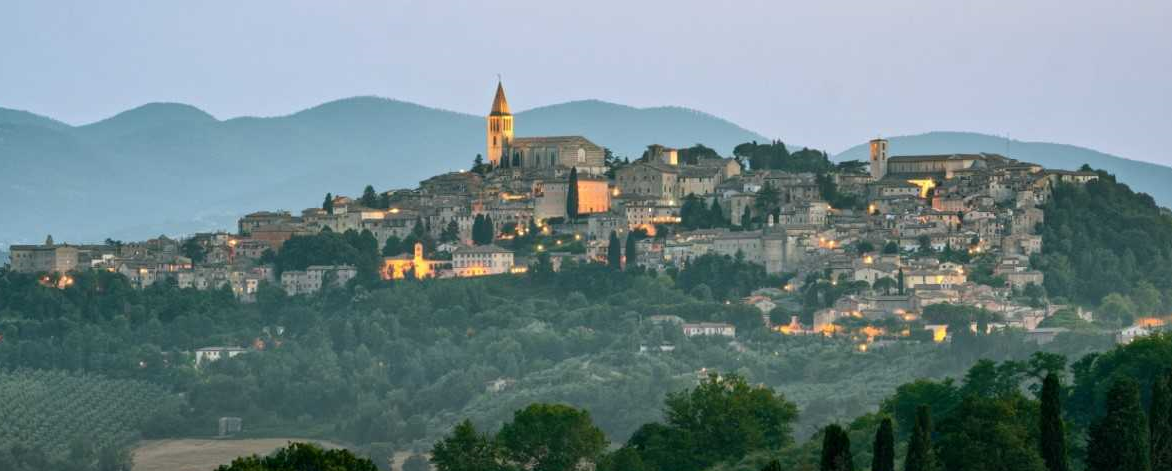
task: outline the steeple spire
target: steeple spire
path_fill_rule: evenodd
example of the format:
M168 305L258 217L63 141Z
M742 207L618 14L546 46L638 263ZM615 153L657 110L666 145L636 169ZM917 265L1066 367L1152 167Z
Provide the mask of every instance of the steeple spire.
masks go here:
M498 85L490 114L494 116L506 115L510 115L509 107L505 95L501 81L498 79Z

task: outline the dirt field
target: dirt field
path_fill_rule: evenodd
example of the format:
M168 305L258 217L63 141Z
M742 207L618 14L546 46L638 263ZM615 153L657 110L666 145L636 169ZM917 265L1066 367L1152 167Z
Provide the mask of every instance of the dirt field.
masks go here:
M226 464L236 457L255 454L263 455L284 446L291 441L312 441L326 448L337 448L336 444L312 440L275 438L269 439L225 440L193 439L163 440L142 441L133 451L134 471L213 471L218 465Z

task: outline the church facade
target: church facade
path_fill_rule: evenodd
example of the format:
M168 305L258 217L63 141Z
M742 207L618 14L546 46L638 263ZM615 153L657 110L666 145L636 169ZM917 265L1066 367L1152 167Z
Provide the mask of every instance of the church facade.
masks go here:
M514 118L509 109L502 84L498 84L492 107L486 119L486 144L488 161L493 167L516 168L576 168L582 173L598 175L605 172L605 150L582 136L514 137Z

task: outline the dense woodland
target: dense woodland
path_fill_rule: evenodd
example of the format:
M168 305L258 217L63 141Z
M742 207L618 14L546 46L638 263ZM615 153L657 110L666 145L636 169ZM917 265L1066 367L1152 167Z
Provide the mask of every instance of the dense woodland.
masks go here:
M1159 207L1149 195L1132 191L1127 185L1117 182L1114 176L1100 171L1100 178L1084 185L1061 185L1055 188L1053 198L1044 205L1045 222L1042 226L1043 253L1031 262L1045 272L1045 289L1050 296L1092 306L1101 305L1098 312L1122 325L1127 325L1139 313L1164 312L1172 310L1172 217L1167 210Z

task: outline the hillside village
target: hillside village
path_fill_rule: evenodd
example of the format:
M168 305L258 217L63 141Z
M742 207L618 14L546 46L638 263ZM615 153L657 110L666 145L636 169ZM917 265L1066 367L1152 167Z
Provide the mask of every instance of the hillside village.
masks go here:
M601 144L580 136L517 137L504 89L499 83L486 122L486 151L469 169L433 176L413 188L376 192L371 186L359 196L327 195L321 206L294 212L276 209L244 215L234 232L203 233L175 240L164 236L145 241L66 244L48 238L43 245L14 245L10 249L12 271L44 274L42 284L64 287L72 284L71 271L84 268L121 273L138 289L165 282L200 290L229 289L242 301L252 301L264 283L279 286L289 295L316 293L329 284L342 285L363 274L364 267L343 263L280 266L277 262L287 245L328 232L373 242L382 258L374 269L382 280L466 277L518 274L537 269L557 271L565 263L598 263L665 272L682 269L702 257L716 255L756 264L780 281L777 285L740 294L741 301L761 309L763 324L781 334L850 335L862 351L902 337L947 341L951 333L939 319L920 319L930 305L949 304L984 308L997 316L970 328L1019 328L1043 344L1063 329L1040 327L1043 320L1066 308L1048 303L1040 289L1045 275L1030 265L1030 256L1043 248L1038 226L1045 223L1042 208L1057 184L1082 184L1099 177L1096 172L1056 170L994 154L891 155L886 139L871 140L869 162L831 164L824 153L807 149L791 152L780 142L743 144L727 157L701 145L681 150L653 144L638 158L617 158ZM736 335L730 325L684 325L685 335ZM1143 325L1118 332L1121 343L1143 333ZM904 327L915 321L923 329L912 332ZM1087 321L1093 314L1072 308Z

